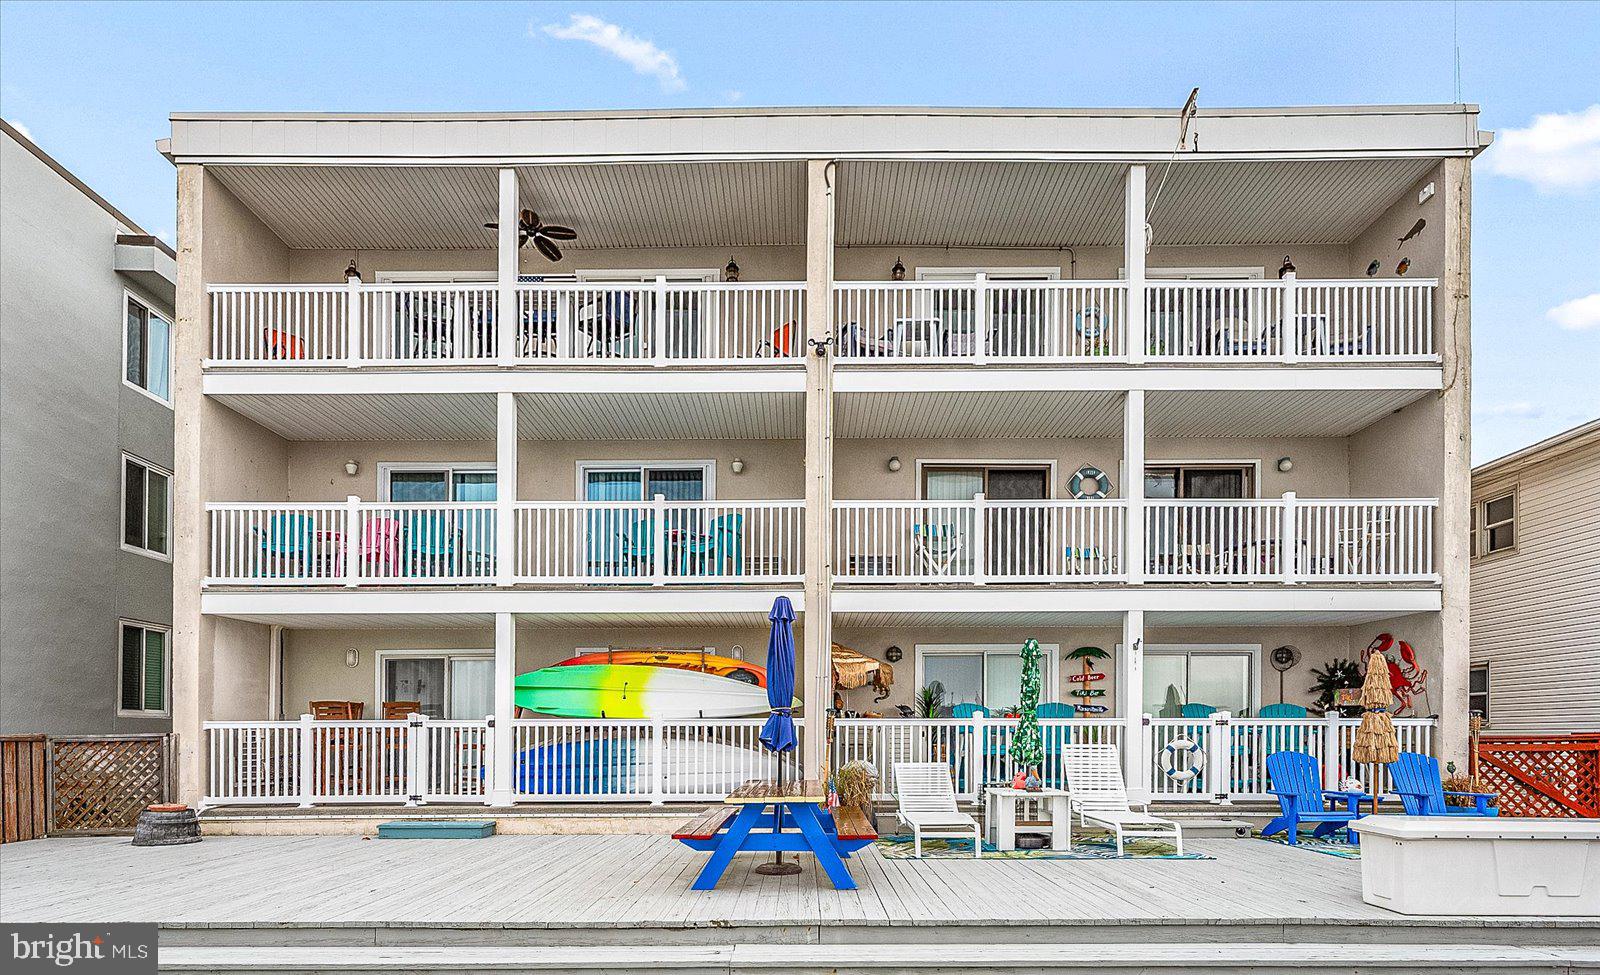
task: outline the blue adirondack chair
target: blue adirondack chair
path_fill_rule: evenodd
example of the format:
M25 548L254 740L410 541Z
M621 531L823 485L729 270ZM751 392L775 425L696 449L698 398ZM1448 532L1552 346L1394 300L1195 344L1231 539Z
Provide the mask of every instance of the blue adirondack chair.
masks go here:
M1454 816L1497 817L1499 811L1493 804L1498 794L1445 791L1438 761L1430 756L1412 752L1400 752L1396 760L1388 765L1393 789L1401 798L1405 814L1415 816ZM1450 796L1471 798L1475 802L1472 807L1446 805L1445 799Z
M261 552L262 575L280 577L302 575L309 569L314 550L315 527L309 515L294 513L278 513L269 515L265 529L255 528Z
M1304 733L1303 729L1298 727L1268 727L1263 730L1263 743L1268 754L1278 751L1303 751ZM1304 719L1308 717L1308 709L1299 705L1283 703L1264 705L1259 711L1259 718Z
M1181 706L1181 717L1195 719L1211 717L1218 709L1211 705L1200 703L1192 703Z
M433 510L406 512L401 517L409 564L413 573L420 576L453 576L458 574L456 562L457 536L449 512Z
M1299 752L1278 752L1267 756L1266 764L1272 788L1268 791L1279 799L1280 815L1261 830L1264 837L1281 831L1286 833L1287 842L1293 846L1298 840L1298 829L1301 823L1316 824L1311 836L1319 838L1335 832L1361 816L1357 808L1361 801L1373 797L1363 792L1326 791L1322 788L1319 762L1313 757ZM1353 845L1358 844L1358 836L1352 831L1346 830L1348 840ZM1346 808L1329 808L1330 800Z
M988 710L981 705L969 702L963 702L950 706L950 718L969 720L980 713L987 718ZM964 743L968 747L980 749L979 754L987 756L987 730L982 737L984 741L966 742L971 736L969 731L963 731L958 734L958 743ZM968 762L962 760L956 766L959 785L965 788L964 779ZM958 746L957 752L962 751Z
M744 575L744 547L743 514L733 513L719 515L712 519L705 532L683 543L680 553L680 574L685 575L717 575L728 574L736 576Z
M1072 704L1057 702L1045 702L1036 706L1036 717L1041 719L1050 718L1075 718L1077 709Z

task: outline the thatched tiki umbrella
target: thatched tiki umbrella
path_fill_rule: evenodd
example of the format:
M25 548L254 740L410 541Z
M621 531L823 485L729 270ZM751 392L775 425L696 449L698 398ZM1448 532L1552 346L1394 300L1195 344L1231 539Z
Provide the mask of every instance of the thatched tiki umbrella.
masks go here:
M1387 657L1379 652L1373 652L1367 658L1367 671L1361 694L1361 704L1365 710L1356 733L1351 755L1355 762L1372 765L1392 763L1398 756L1398 743L1392 717L1389 711L1393 693ZM1377 813L1377 799L1374 793L1373 812Z

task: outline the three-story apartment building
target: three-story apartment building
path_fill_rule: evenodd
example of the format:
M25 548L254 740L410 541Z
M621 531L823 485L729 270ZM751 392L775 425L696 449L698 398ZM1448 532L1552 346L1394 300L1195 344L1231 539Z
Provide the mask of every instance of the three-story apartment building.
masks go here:
M1466 742L1470 162L1487 142L1471 106L1200 111L985 109L757 109L455 115L175 114L167 152L179 172L174 708L184 797L205 803L699 797L766 765L663 774L669 751L688 741L753 745L756 721L558 721L514 712L515 676L590 649L693 648L759 661L774 597L786 594L799 612L805 767L836 757L950 756L965 791L998 774L1023 639L1044 645L1051 735L1120 743L1133 788L1163 796L1264 796L1263 756L1273 746L1316 749L1332 777L1347 772L1348 724L1310 712L1312 669L1360 654L1380 632L1408 643L1405 742L1459 757ZM656 772L584 779L555 783L515 771L528 748L601 741L612 755L648 755ZM830 729L832 644L896 664L889 693L850 689ZM894 712L933 682L990 719L907 719ZM385 702L405 702L426 719L384 721Z

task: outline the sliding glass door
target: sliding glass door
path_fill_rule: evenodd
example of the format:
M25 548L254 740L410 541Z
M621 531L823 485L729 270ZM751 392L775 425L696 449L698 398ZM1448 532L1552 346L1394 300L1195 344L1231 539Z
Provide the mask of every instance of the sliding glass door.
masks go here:
M587 513L588 575L606 577L632 577L650 574L654 564L656 536L653 513L646 506L659 495L669 503L707 500L709 471L705 465L639 465L588 467L583 470L584 500L599 502L626 502ZM668 542L696 529L697 510L669 510L661 536Z

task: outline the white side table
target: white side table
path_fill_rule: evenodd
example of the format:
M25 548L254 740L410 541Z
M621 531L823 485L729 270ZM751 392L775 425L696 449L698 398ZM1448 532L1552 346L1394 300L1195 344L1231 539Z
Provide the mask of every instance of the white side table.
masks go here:
M1033 791L1008 787L989 787L985 793L985 826L991 841L999 851L1015 851L1016 819L1019 800L1035 800L1046 806L1050 814L1051 849L1068 851L1072 845L1068 791L1052 788L1043 788Z

